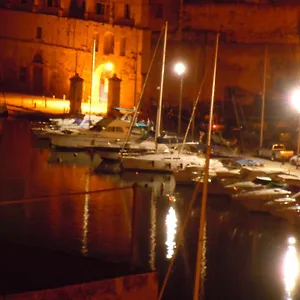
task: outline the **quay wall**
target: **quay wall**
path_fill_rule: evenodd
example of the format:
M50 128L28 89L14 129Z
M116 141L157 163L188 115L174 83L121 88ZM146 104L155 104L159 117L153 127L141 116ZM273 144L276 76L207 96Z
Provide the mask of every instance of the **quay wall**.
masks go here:
M10 112L12 110L16 111L16 110L38 112L61 114L68 113L70 109L70 101L67 99L63 99L52 97L39 96L22 94L6 93L2 93L0 96L0 103L6 103ZM91 112L95 114L104 113L106 112L106 105L96 104L98 105L93 104L91 108ZM90 109L89 103L82 103L81 109L83 114L89 113Z
M74 299L72 300L103 299L108 300L113 299L124 300L157 299L158 289L157 274L152 272L153 273L147 273L116 278L68 286L55 289L36 291L19 294L5 295L0 295L0 300L30 300L39 299L48 300L53 299L57 300Z

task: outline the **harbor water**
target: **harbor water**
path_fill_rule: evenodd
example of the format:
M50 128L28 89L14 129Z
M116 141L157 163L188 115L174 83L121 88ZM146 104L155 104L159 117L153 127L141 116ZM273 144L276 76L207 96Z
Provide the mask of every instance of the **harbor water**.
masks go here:
M160 284L162 284L175 250L178 250L166 287L163 299L192 299L193 292L201 198L199 195L192 210L187 211L194 191L193 187L175 186L173 175L138 174L134 173L110 175L96 173L92 171L93 161L97 159L95 153L82 154L81 159L72 153L68 164L51 158L53 154L50 149L39 147L30 131L30 126L27 121L3 120L0 125L0 242L28 246L39 249L46 249L80 257L87 257L103 261L127 263L144 269L157 271ZM298 263L300 247L300 233L299 229L278 218L266 214L250 213L238 204L225 197L209 197L208 202L201 279L201 299L275 299L300 299L298 279ZM178 236L187 217L188 221L182 240L178 243ZM22 260L21 250L18 254L18 260Z

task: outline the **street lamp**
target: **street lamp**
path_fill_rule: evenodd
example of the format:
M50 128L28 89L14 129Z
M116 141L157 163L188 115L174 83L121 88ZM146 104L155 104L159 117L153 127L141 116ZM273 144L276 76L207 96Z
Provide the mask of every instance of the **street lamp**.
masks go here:
M295 108L298 113L298 133L297 150L297 160L296 164L298 169L298 162L300 146L300 90L297 90L293 93L292 98L292 104L293 104Z
M178 134L182 133L181 132L181 123L182 105L182 100L183 82L183 76L186 70L186 65L181 62L177 62L174 67L175 72L180 76L180 85L179 102L178 120Z

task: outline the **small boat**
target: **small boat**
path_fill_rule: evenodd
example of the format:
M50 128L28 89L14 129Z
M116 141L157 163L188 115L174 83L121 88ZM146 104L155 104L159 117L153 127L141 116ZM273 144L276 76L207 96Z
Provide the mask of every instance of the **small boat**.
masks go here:
M271 182L271 183L267 185L263 188L247 191L244 191L233 194L232 197L233 200L241 200L260 201L267 202L272 200L278 198L292 194L292 191L290 190L288 185Z
M232 183L233 184L228 184L224 185L224 188L231 192L232 194L250 190L252 191L255 190L262 188L264 188L272 182L272 179L269 177L262 177L258 176L253 180L252 181L250 180Z
M186 185L193 185L202 180L203 178L203 166L201 165L189 165L185 167L186 168L175 170L174 172L174 176L177 184ZM210 178L214 178L219 171L223 170L227 170L223 165L218 159L213 159L212 157L209 162L209 176Z
M286 220L290 223L294 225L299 225L300 223L300 204L296 202L290 205L285 205L281 207L276 210L272 210L271 213L274 216L282 218Z
M283 197L272 200L265 203L263 205L261 209L261 211L267 212L275 216L280 216L280 214L281 210L294 205L297 204L297 200L292 196L285 196L287 197Z
M291 195L293 193L293 189L287 185L281 184L277 184L272 182L271 184L266 186L265 188L261 188L253 191L246 191L237 193L232 195L232 200L236 200L242 202L240 203L250 211L263 211L263 207L265 203L276 199Z

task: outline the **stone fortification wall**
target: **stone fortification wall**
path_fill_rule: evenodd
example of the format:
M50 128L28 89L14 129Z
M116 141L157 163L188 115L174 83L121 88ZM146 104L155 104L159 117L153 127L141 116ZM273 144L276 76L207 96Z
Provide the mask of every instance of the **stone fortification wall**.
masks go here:
M182 16L182 41L175 38L167 44L167 56L165 88L165 97L167 105L178 105L179 91L179 78L173 70L175 62L180 60L187 64L183 90L184 106L190 109L199 89L204 74L206 69L206 75L200 100L209 102L211 94L213 67L213 57L215 49L216 32L220 32L220 46L219 46L215 97L217 101L227 101L227 87L234 87L236 91L236 99L245 105L251 105L261 98L263 86L264 68L264 60L266 59L267 68L266 81L266 99L272 101L289 101L291 92L298 86L300 69L300 53L298 44L299 38L299 7L291 5L274 6L270 5L242 4L201 4L197 5L184 5ZM154 81L153 88L158 85L158 76L153 76ZM155 72L159 75L160 69L157 65ZM266 45L268 50L265 56Z
M219 5L188 5L184 6L183 15L183 29L187 30L221 32L227 42L244 43L290 43L297 44L299 41L299 14L300 10L299 6L291 5L277 5L235 4L223 4Z

